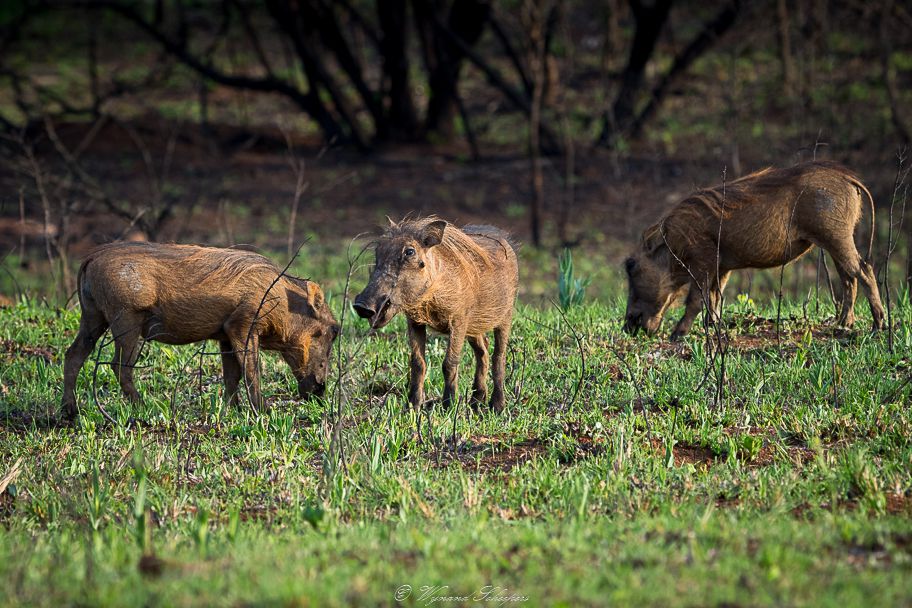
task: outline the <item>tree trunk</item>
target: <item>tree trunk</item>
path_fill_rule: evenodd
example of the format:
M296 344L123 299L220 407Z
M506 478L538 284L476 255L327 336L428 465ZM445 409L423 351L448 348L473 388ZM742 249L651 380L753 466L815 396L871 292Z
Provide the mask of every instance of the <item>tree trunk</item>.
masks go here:
M529 63L531 67L532 90L531 110L529 116L529 148L531 193L530 210L530 229L533 245L538 248L542 245L541 228L544 197L543 173L541 163L541 116L547 76L547 45L543 9L535 0L528 0L525 9L528 13Z
M607 22L605 38L603 49L602 66L608 72L613 71L618 64L618 56L621 52L623 47L622 35L620 25L620 10L621 4L620 0L607 0Z
M627 64L624 70L621 88L611 110L603 115L603 124L598 143L602 145L613 144L617 136L628 129L633 119L636 98L642 87L645 69L654 52L658 39L665 24L672 4L672 0L658 0L650 7L644 6L640 0L630 0L630 6L635 19L635 32Z
M370 114L377 131L385 131L384 118L381 104L365 82L361 66L351 49L340 28L332 6L324 7L319 3L314 3L311 8L308 3L303 3L308 9L301 14L303 22L313 24L309 31L305 30L305 35L312 36L315 32L319 33L325 47L332 52L342 70L348 77L351 84L358 94L364 107ZM318 49L314 56L319 57Z
M414 139L417 134L417 122L409 84L409 63L407 53L407 0L377 0L377 9L382 35L380 48L383 59L383 78L388 104L386 111L387 133L378 133L378 138L390 137L394 139Z
M777 0L777 27L780 57L782 67L783 87L783 93L789 97L794 95L795 73L795 67L792 53L790 35L790 19L786 0Z
M429 79L430 96L426 119L426 127L429 132L436 133L448 139L454 134L454 119L458 109L457 102L457 89L461 68L466 54L446 37L435 33L432 38L436 53L436 63L433 67ZM474 46L482 35L490 13L490 2L483 0L454 0L448 16L447 27L452 33L470 47ZM435 8L429 0L415 0L416 15L431 16L431 29L436 30Z
M317 88L321 87L328 93L339 116L348 128L351 139L363 150L369 149L367 140L346 97L319 57L318 49L314 48L316 41L317 29L322 25L314 21L306 5L295 3L285 3L278 0L267 0L267 6L277 25L290 39L300 60L310 85L308 93L314 100L314 104L325 110Z
M690 65L711 47L713 43L734 25L741 7L741 0L733 0L721 9L712 21L708 23L694 39L676 56L670 69L653 89L650 99L643 110L631 121L627 130L636 138L640 135L643 127L655 114L673 84L689 69Z
M895 0L886 0L881 13L879 27L880 41L880 58L882 78L885 86L890 115L897 137L904 146L909 146L912 141L912 130L905 121L902 112L898 87L896 81L896 75L891 65L891 56L893 52L891 32L889 28L891 15ZM910 250L912 250L912 240L909 240ZM912 258L910 258L910 270L912 270Z

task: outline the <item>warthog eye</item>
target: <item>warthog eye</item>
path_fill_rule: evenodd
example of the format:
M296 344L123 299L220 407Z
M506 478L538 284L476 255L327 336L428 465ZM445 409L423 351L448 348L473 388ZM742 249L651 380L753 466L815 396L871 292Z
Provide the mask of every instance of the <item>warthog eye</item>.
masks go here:
M415 249L411 247L407 247L404 251L404 255L407 257L411 257L415 255L416 251Z

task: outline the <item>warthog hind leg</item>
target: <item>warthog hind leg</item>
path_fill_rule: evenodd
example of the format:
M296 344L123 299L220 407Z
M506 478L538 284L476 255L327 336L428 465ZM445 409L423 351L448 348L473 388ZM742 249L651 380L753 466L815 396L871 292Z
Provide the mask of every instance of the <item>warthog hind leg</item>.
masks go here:
M487 335L483 334L479 336L470 336L468 340L474 352L476 363L471 400L473 407L483 404L487 398L487 388L486 384L489 366L488 343Z
M833 258L840 276L843 288L840 312L837 322L839 326L849 327L853 325L855 320L854 305L857 293L857 285L860 281L871 308L873 320L873 326L875 330L883 328L885 312L882 305L874 271L871 265L863 259L855 247L854 241L850 238L832 244L825 248Z
M230 405L235 406L238 404L238 397L239 387L242 371L236 354L229 340L219 340L221 355L225 388L225 398Z
M511 317L504 321L502 325L494 329L493 375L493 390L490 402L490 408L498 413L502 412L505 407L505 391L504 387L505 379L507 345L508 345L511 329Z
M124 396L129 400L135 403L141 402L141 398L134 384L133 377L133 371L140 353L140 340L143 322L142 318L135 314L128 314L124 313L110 324L115 346L112 368L120 384Z
M76 404L75 388L79 373L86 360L93 350L98 340L108 327L108 323L100 313L86 306L83 310L78 333L72 344L68 349L65 356L64 375L64 384L62 402L63 415L70 420L74 419L78 412Z
M885 325L884 321L885 317L885 313L880 296L875 273L871 264L864 260L860 261L861 273L859 277L869 303L872 314L873 322L873 328L875 331L884 329Z

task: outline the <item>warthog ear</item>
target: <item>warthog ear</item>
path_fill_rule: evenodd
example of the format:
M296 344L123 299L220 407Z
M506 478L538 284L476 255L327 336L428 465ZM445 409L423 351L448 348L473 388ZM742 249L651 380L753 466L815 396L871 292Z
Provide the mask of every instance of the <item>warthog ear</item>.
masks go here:
M307 287L309 301L315 310L321 309L324 303L324 295L322 289L315 283L309 280Z
M308 279L304 279L286 275L286 278L307 293L306 301L309 306L315 310L319 310L324 303L324 295L322 290L318 284ZM292 292L288 292L291 299Z
M447 222L443 220L435 220L426 226L422 234L422 242L425 247L429 248L437 245L442 242L445 230L447 226Z
M656 228L657 229L650 229L643 234L642 243L643 248L646 253L651 256L655 254L659 248L665 244L665 240L660 229Z

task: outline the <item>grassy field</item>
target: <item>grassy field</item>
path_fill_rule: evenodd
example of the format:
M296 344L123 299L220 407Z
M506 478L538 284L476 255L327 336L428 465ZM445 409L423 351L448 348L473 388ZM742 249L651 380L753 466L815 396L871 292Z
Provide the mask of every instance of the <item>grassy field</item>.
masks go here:
M744 605L912 605L912 383L912 309L906 296L894 303L892 352L886 334L870 336L867 305L859 298L856 330L836 331L827 322L835 314L829 302L784 302L777 333L775 300L729 296L722 337L696 332L680 345L621 333L622 291L605 279L594 292L615 294L562 312L541 297L527 297L517 310L508 369L508 414L432 408L418 416L405 405L407 358L402 318L372 337L348 310L329 403L291 401L293 378L277 357L268 356L262 373L272 409L262 416L223 405L219 360L194 348L148 344L136 374L144 405L123 403L109 367L112 348L105 346L81 374L79 396L84 416L73 426L56 422L64 351L77 330L79 311L23 301L0 311L0 559L0 605L398 605ZM440 398L443 337L429 340L429 396ZM300 273L334 277L331 302L341 313L342 259ZM460 377L463 392L472 384L468 348ZM112 427L97 412L95 398L119 421Z

